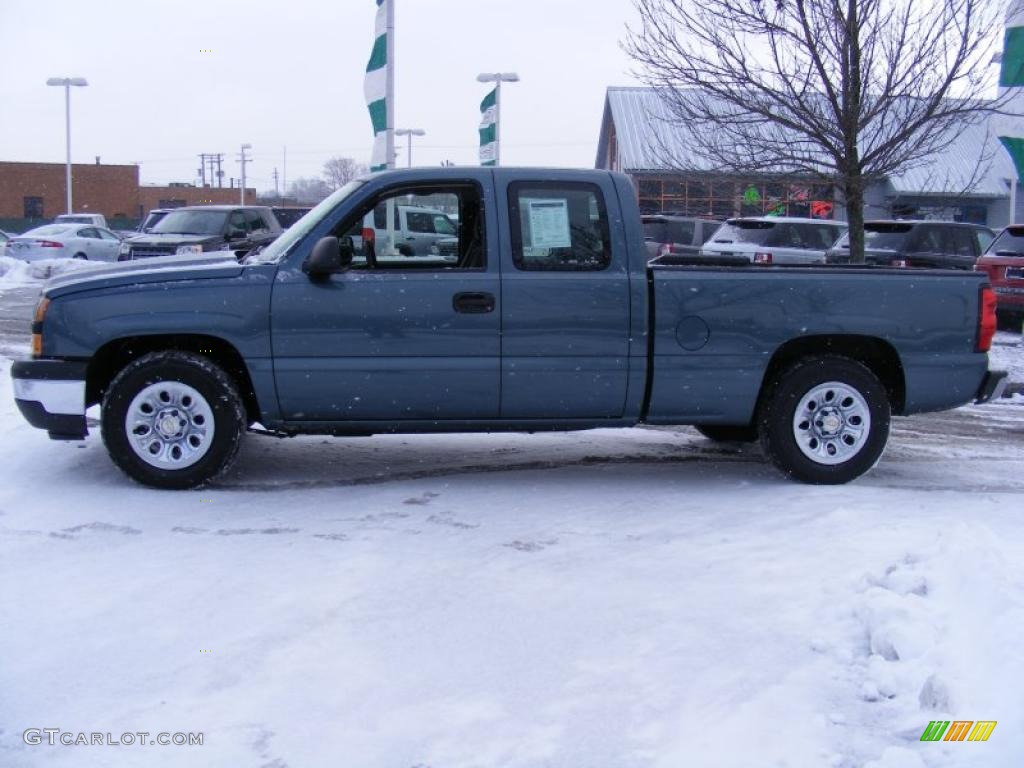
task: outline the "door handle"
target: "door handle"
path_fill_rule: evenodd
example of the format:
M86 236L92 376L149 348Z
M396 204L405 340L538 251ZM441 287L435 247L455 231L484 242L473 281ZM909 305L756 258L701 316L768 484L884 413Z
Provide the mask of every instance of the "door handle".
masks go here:
M453 298L453 308L457 313L477 314L488 313L493 311L495 307L495 297L492 293L476 292L464 292L455 294Z

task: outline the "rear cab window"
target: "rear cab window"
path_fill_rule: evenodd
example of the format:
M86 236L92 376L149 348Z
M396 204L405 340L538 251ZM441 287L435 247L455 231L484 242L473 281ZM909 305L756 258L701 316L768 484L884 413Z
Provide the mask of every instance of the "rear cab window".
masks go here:
M598 271L607 269L611 263L611 245L607 211L603 194L598 186L587 182L513 182L508 186L513 264L520 271Z
M715 233L712 239L713 243L747 243L757 245L764 245L777 225L776 222L764 221L728 220Z

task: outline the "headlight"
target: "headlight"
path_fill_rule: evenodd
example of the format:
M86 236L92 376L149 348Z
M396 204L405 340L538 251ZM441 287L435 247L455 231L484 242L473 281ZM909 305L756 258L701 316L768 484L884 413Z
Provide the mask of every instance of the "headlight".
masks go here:
M197 255L202 254L203 250L202 246L198 244L191 245L183 245L178 247L176 251L176 255Z
M130 254L131 248L130 244L126 242L122 242L119 248L119 255L126 255Z

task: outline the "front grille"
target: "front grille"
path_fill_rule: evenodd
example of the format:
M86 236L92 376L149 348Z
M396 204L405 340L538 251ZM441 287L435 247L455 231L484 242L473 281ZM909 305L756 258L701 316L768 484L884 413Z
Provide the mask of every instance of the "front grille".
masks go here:
M440 255L445 256L458 256L458 241L444 242L443 241L438 243L438 250Z
M166 256L175 254L176 246L140 245L131 245L131 259L138 259Z
M1011 267L1006 269L1006 277L1009 279L1024 279L1024 268L1017 268Z

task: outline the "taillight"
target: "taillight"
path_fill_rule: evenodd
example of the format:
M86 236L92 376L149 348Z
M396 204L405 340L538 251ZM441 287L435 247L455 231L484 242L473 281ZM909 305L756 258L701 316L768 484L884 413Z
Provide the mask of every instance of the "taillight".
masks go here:
M891 266L898 268L906 268L907 264L906 260L902 259L896 259L891 261Z
M667 243L664 243L659 246L657 253L658 257L670 255L671 251L671 245Z
M372 228L363 228L361 234L364 243L373 243L375 240L375 230Z
M753 262L756 264L764 264L768 265L772 264L772 253L758 252L754 254Z
M63 248L63 243L53 241L43 240L37 240L36 245L43 248Z
M988 352L991 347L992 341L997 328L996 307L996 296L991 286L985 285L980 288L976 352Z

